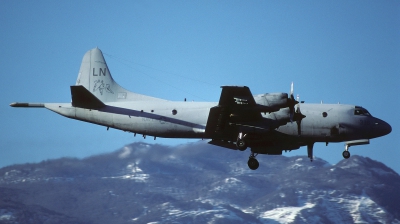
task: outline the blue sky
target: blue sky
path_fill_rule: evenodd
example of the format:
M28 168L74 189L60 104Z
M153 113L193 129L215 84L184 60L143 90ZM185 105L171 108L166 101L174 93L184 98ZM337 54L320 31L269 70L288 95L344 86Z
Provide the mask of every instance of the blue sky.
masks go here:
M393 129L392 134L371 141L371 145L352 147L350 153L369 157L384 163L400 173L399 122L400 40L400 2L394 1L159 1L2 1L0 9L0 55L3 93L0 97L1 122L0 149L0 167L16 163L39 162L46 159L65 157L82 157L113 151L135 141L144 141L139 136L90 124L68 119L44 109L25 109L8 107L11 102L70 102L70 85L74 85L83 55L88 50L98 46L103 52L114 79L120 84L131 91L171 100L218 101L222 85L248 85L253 94L272 92L289 92L292 80L295 85L295 92L307 103L336 103L361 105L369 110L373 115L390 123ZM327 146L323 144L315 144L315 155L332 163L342 160L343 142ZM184 144L190 140L162 139L146 139L145 142L171 145ZM306 155L306 148L301 149L284 155ZM247 161L248 152L244 152L243 159Z

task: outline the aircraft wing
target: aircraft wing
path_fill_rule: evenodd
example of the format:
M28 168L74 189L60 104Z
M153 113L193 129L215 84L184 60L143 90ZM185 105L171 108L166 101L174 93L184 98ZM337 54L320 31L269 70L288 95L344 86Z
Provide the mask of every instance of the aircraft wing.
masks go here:
M256 103L250 89L246 86L222 86L222 90L218 106L211 108L210 111L205 131L207 135L213 138L229 139L237 135L238 128L255 129L268 129L268 127L263 124L261 112L272 112L277 110L274 108L262 105Z
M252 94L250 90L247 86L221 86L222 90L218 106L227 107L234 107L244 109L261 112L273 112L277 111L276 107L261 105L256 103Z
M253 106L256 104L252 94L251 93L250 89L246 86L241 87L239 86L221 86L222 90L219 102L219 106L233 106L237 105L244 106Z

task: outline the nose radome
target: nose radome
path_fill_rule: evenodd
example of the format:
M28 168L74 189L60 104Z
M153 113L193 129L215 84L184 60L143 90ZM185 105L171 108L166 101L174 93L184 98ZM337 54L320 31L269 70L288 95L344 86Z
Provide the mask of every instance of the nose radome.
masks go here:
M388 134L392 131L392 127L386 122L382 120L379 119L375 122L376 128L378 131L380 136L383 136Z
M390 132L391 134L392 128L388 123L384 122L385 135L389 134Z

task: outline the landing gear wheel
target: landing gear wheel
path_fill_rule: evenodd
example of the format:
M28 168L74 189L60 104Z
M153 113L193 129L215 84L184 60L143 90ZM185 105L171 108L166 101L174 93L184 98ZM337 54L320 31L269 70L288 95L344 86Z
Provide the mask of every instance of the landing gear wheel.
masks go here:
M343 151L343 153L342 154L345 159L351 158L350 157L350 152L348 151Z
M257 159L253 158L249 158L248 163L249 168L252 170L256 170L259 166L259 161L258 163Z
M247 145L245 141L242 139L238 139L236 143L237 148L241 151L243 151L247 149Z

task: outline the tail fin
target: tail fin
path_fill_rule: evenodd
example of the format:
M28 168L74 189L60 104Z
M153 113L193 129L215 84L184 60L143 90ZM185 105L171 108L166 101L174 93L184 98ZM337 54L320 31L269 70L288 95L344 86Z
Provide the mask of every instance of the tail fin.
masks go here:
M126 90L116 83L113 79L100 49L96 48L90 50L84 55L76 83L77 87L79 85L83 86L98 99L103 102L133 101L140 100L161 100L161 99L134 93Z

